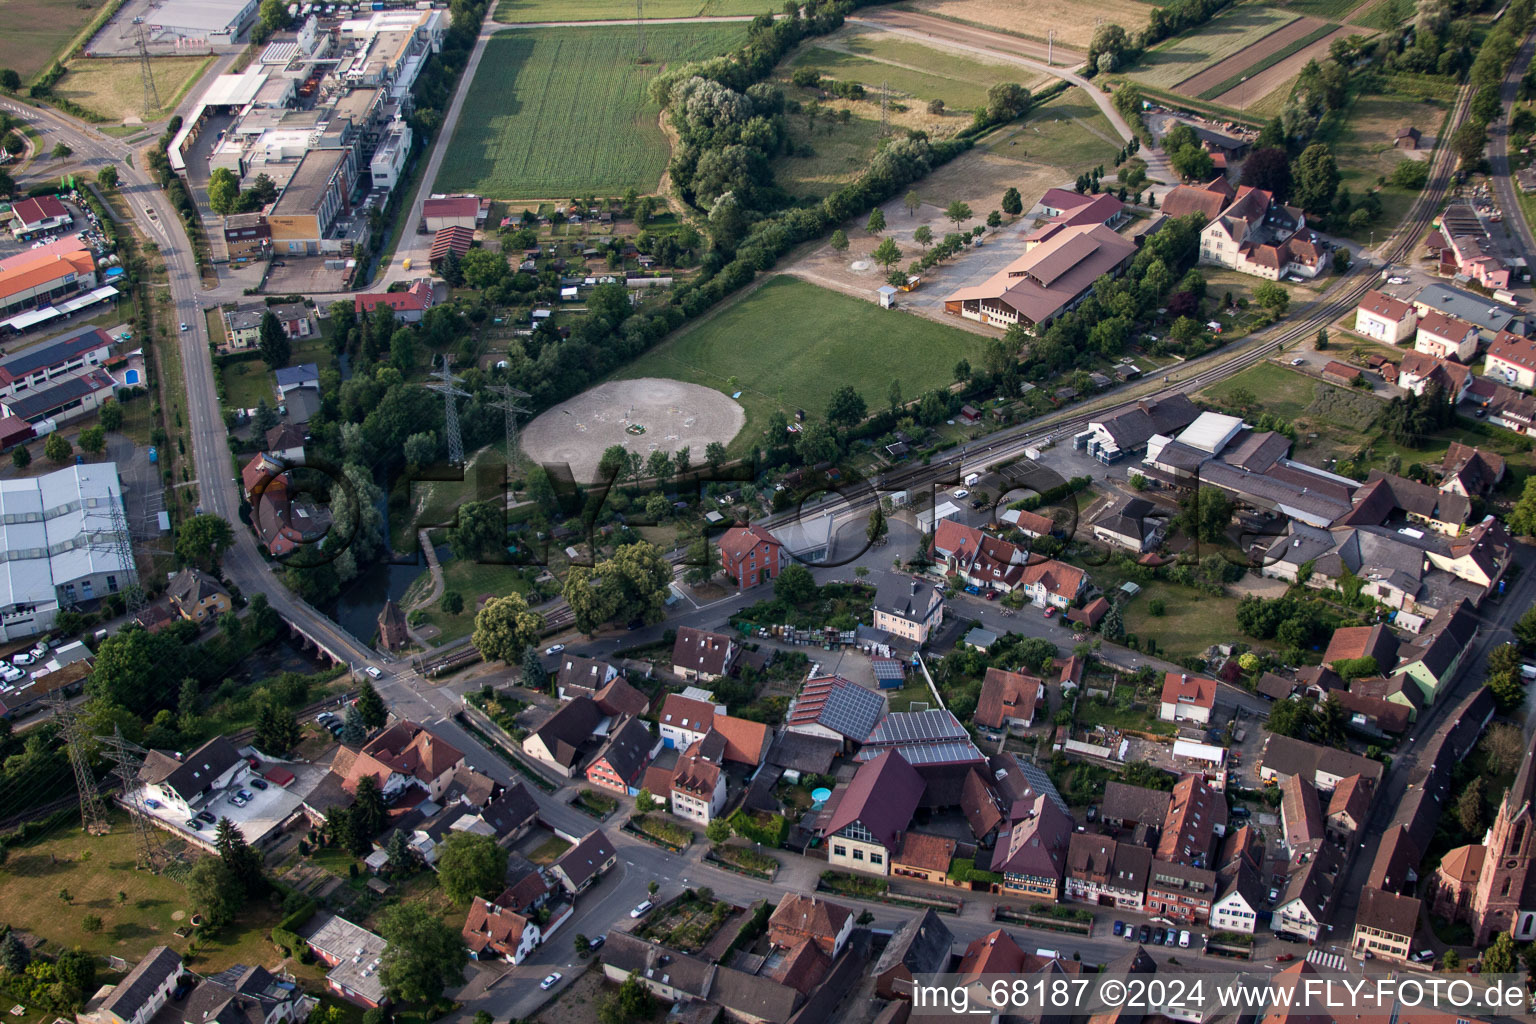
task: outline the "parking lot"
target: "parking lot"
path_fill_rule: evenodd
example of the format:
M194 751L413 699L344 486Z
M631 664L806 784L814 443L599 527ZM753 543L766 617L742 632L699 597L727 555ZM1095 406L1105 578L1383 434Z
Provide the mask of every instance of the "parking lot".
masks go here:
M327 769L311 763L263 764L261 771L245 768L227 788L210 796L194 810L202 816L199 829L189 829L187 816L168 806L147 807L147 811L179 836L208 844L212 843L217 821L225 817L238 827L249 844L256 845L275 833L299 807L303 800L326 775ZM254 785L252 780L273 769L284 769L295 777L286 787L268 781L266 790ZM252 798L241 805L235 802L242 790Z

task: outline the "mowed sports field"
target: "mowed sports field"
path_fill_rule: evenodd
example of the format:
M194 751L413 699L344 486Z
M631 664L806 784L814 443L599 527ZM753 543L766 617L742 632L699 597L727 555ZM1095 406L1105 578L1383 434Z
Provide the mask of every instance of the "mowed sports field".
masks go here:
M494 20L503 24L582 21L629 20L635 17L636 7L632 0L586 0L576 5L567 0L500 0L494 10ZM644 10L646 19L698 17L754 16L761 13L776 13L780 10L764 0L647 0Z
M820 419L834 390L845 383L854 386L872 409L886 405L890 381L899 380L903 395L913 397L951 382L954 365L963 358L978 364L986 338L779 275L742 299L649 351L614 375L619 378L663 377L723 390L737 389L748 419L732 447L745 448L759 440L768 416L778 408L791 415L799 408Z
M469 191L499 199L562 199L578 194L620 193L631 186L643 192L656 190L671 152L658 123L660 110L647 96L647 83L670 64L724 54L745 39L745 23L656 25L645 28L645 47L651 63L638 65L634 31L609 27L508 30L492 36L472 84L435 186L442 191Z
M14 69L25 82L45 69L89 22L103 6L101 0L5 0L0 5L0 22L5 28L0 34L0 68Z

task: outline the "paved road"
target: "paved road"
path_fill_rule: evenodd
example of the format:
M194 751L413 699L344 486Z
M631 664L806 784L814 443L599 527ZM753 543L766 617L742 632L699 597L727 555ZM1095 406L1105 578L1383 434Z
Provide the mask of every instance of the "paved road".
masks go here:
M1490 170L1496 196L1504 216L1504 223L1513 230L1527 260L1536 259L1536 240L1519 204L1516 183L1511 172L1508 150L1511 117L1520 81L1536 50L1536 34L1526 40L1512 64L1501 86L1503 113L1498 123L1493 126L1489 146Z

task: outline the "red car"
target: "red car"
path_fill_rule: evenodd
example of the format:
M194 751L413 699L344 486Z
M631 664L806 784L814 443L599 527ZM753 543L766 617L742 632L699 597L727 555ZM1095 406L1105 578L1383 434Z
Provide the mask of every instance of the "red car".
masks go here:
M1058 610L1056 607L1052 606L1047 608L1044 613L1044 617L1047 619L1051 619L1056 615Z
M985 599L989 601L994 601L998 599L998 592L995 590L987 590L984 595Z
M1286 953L1275 956L1274 961L1278 963L1285 963L1293 961L1295 959L1295 955L1291 953Z

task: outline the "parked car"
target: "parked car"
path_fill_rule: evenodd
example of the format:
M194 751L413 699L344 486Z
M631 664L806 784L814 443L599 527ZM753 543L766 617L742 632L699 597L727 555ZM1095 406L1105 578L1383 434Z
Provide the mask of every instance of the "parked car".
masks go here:
M985 599L989 601L994 601L998 599L998 591L989 589L984 595Z
M144 805L151 810L158 809L162 806L159 801L151 799L144 799Z
M969 489L961 488L955 490L953 493L954 497L958 499L963 499L969 497Z
M269 785L265 780L257 778L250 779L250 785L259 790L267 790Z
M1127 924L1124 933L1124 937L1127 942L1136 942L1136 930L1133 924Z
M1179 941L1180 948L1188 948L1190 945L1191 935L1189 931L1185 930L1180 932Z
M1280 894L1278 888L1270 888L1268 895L1268 900L1272 903L1276 901Z
M1054 605L1046 609L1043 616L1047 619L1054 618L1058 610Z
M1291 953L1284 953L1274 957L1274 961L1278 963L1287 963L1295 960L1295 954Z
M254 798L254 794L245 789L241 789L237 792L237 796L247 802Z
M558 643L545 648L544 655L555 655L565 651L565 645Z
M642 917L654 908L654 903L650 900L644 900L630 911L630 917L636 919Z
M553 972L540 981L540 988L546 991L550 990L562 980L563 976L560 972Z
M33 656L25 651L12 656L12 663L17 666L23 666L32 664L35 660Z
M1150 928L1146 925L1141 925L1138 931L1138 941L1143 944L1148 944L1150 941Z
M197 818L208 824L215 824L217 819L211 812L205 810L198 813Z
M200 831L203 826L202 822L196 818L187 820L186 825L187 828L194 831Z
M244 807L248 801L237 795L231 797L230 800L233 805L237 807Z
M382 678L382 673L380 669L374 666L367 666L364 671L372 678L376 680Z
M1177 929L1171 928L1166 933L1163 944L1165 946L1172 946L1176 944L1177 936Z
M1166 929L1162 927L1157 927L1153 932L1153 936L1152 943L1158 945L1162 945L1167 933Z
M1431 961L1435 958L1435 954L1433 950L1425 949L1414 954L1411 958L1414 962L1423 963Z
M1113 935L1118 937L1123 934L1125 928L1124 921L1116 920L1113 925Z
M588 948L589 952L594 952L604 946L606 941L605 935L597 935L589 940Z

